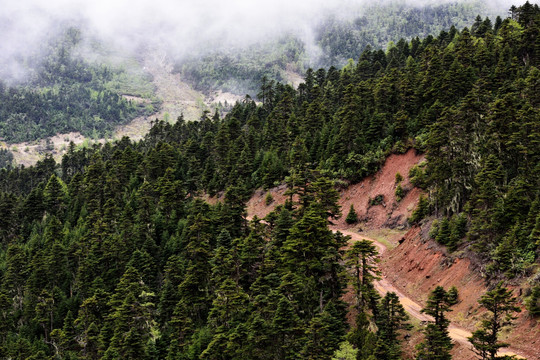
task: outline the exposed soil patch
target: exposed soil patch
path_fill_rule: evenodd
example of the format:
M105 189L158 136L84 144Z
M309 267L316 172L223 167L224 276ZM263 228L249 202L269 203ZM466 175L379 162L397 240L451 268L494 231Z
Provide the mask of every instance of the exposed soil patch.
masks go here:
M411 149L404 154L393 154L389 156L381 169L374 175L366 178L358 184L352 185L341 191L339 203L342 209L343 216L334 223L341 228L349 228L358 226L350 226L346 224L345 219L352 203L360 219L360 226L363 230L372 229L388 228L405 229L408 218L416 206L421 191L410 184L408 176L410 168L424 159L423 155L416 154L415 150ZM285 185L267 190L257 190L248 202L247 207L248 214L262 218L272 211L278 205L284 203L287 198L284 194L287 189ZM398 172L403 176L402 188L409 190L406 195L401 201L397 202L395 196L396 183L394 178ZM373 199L381 194L384 201L379 205L369 206L370 199ZM272 195L274 201L266 206L265 199L268 193Z
M304 82L304 77L300 74L298 72L293 64L287 64L286 68L283 72L283 76L286 82L286 83L290 85L296 89L300 84Z
M411 149L404 154L393 154L389 156L381 169L375 175L367 177L359 183L351 186L341 192L340 204L344 215L335 225L346 227L345 219L351 205L355 208L362 227L366 229L393 228L404 229L407 223L407 219L415 208L421 191L410 184L408 175L410 168L424 159L423 155L417 154L415 150ZM396 187L396 173L402 174L403 179L400 186L407 192L404 198L398 202L395 195ZM378 197L383 199L379 204L375 204Z
M141 140L151 127L151 122L157 119L164 119L173 122L183 113L185 120L197 120L206 106L203 94L195 90L181 79L179 74L172 74L173 64L164 53L157 51L148 51L144 58L143 62L144 70L153 76L153 82L156 88L156 96L162 100L162 106L160 111L151 115L138 117L134 119L129 123L118 127L114 134L116 138L127 136L134 140Z
M249 216L263 218L275 209L276 206L284 204L289 197L284 194L287 190L287 186L283 184L278 187L273 188L266 191L264 190L256 190L246 205ZM273 200L270 204L266 205L266 198L267 194L271 194Z
M463 359L476 359L466 338L476 329L485 314L485 310L478 305L478 300L487 290L485 280L466 257L452 256L441 246L430 240L423 240L420 233L421 229L417 227L410 230L404 237L403 242L384 256L381 265L381 269L387 280L401 291L407 297L419 304L425 304L430 291L439 285L447 289L455 285L459 291L459 301L448 315L455 329L460 329L456 334L463 338L460 342L462 346L455 350L460 352L459 358L456 353L454 358ZM512 344L512 351L531 360L540 360L540 328L535 320L529 319L524 309L512 327L507 329L503 336L504 340ZM520 290L514 288L516 296Z
M381 269L384 277L375 285L381 294L391 290L397 293L401 302L411 316L416 329L404 343L404 353L412 358L416 351L414 346L424 339L419 331L421 322L430 320L427 316L420 312L430 292L438 285L448 288L453 285L459 289L460 301L449 314L452 323L449 330L455 344L452 352L454 359L466 360L477 359L467 338L477 326L484 312L478 305L478 298L487 291L483 278L476 272L467 258L449 256L442 247L431 241L422 241L420 228L408 229L406 219L416 207L421 190L411 187L408 177L409 168L422 161L424 157L411 150L404 154L390 156L380 171L357 184L349 187L341 192L340 204L344 213L342 218L333 225L333 230L338 230L352 237L352 242L364 238L370 238L375 241L381 253ZM528 319L523 312L510 332L505 334L506 340L512 344L512 352L506 350L508 354L517 353L531 360L540 360L540 328L535 321ZM284 194L287 186L283 185L266 191L257 190L247 204L248 217L257 216L262 219L279 204L283 204L287 198ZM398 171L404 177L400 185L405 189L411 189L399 203L395 197L395 176ZM344 220L352 203L362 221L359 225L348 226ZM378 195L382 195L384 201L378 205L370 205L370 199L374 199ZM269 192L274 200L267 206L265 199ZM349 293L343 299L352 301ZM354 314L349 314L348 320L352 321ZM212 203L220 198L211 198Z
M56 135L50 138L35 141L18 143L4 146L11 150L14 156L15 164L20 165L29 166L33 165L47 154L51 154L56 162L60 162L63 155L67 152L70 142L72 142L76 145L80 145L85 142L85 138L80 132L73 132L69 133ZM104 140L99 141L104 142Z
M148 99L136 96L128 95L122 95L123 98L134 103L142 104L146 104L150 103L150 100Z
M237 101L241 101L245 98L244 97L232 93L226 92L220 90L218 91L212 92L206 99L206 103L209 104L219 104L233 106Z

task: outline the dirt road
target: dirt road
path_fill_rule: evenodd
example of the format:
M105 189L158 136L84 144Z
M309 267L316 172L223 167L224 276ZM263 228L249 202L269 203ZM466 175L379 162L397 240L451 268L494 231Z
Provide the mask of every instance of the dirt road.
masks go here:
M383 273L381 280L375 282L375 288L381 295L385 295L388 292L393 292L397 294L401 303L409 315L421 321L432 321L431 317L421 312L422 306L404 294L386 279ZM471 346L467 338L471 336L470 332L453 324L450 324L449 329L449 336L456 342L470 347ZM365 239L372 241L378 248L381 256L386 250L386 246L383 244L372 239L351 231L340 229L333 227L332 231L339 231L345 235L351 236L351 243ZM526 359L517 353L508 349L501 349L498 354L500 356L507 355L511 356L513 355L521 359Z

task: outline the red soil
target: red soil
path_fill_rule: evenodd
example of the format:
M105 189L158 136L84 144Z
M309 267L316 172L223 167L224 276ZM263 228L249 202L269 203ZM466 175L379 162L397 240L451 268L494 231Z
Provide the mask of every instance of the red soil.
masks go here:
M341 198L339 203L342 207L343 217L337 221L336 225L342 227L347 227L345 220L351 204L353 205L359 217L365 228L374 229L386 227L394 228L395 227L404 226L408 217L417 205L419 196L421 191L410 184L408 174L411 167L423 160L423 155L416 154L415 150L412 149L404 154L393 154L389 156L381 169L374 176L370 176L366 178L359 183L351 186L341 192ZM402 188L407 192L406 196L399 202L397 202L394 194L397 186L395 179L397 173L400 173L404 179L401 183ZM370 206L369 201L379 195L383 195L383 201L381 205Z
M466 339L477 326L485 313L478 305L477 301L487 290L484 280L472 265L469 259L449 256L444 248L432 241L422 239L420 228L413 228L401 239L402 243L382 255L381 267L383 278L379 285L381 291L398 291L401 295L401 301L414 318L422 320L423 314L416 314L425 302L429 293L435 286L440 285L447 289L454 284L459 290L459 302L448 315L452 322L450 331L456 344L452 352L455 360L477 359ZM364 180L341 191L339 203L342 207L343 217L335 222L334 228L353 235L353 241L360 235L344 222L351 203L353 204L361 222L361 230L391 228L407 228L406 220L417 205L421 190L412 187L408 177L409 169L423 160L423 156L410 149L407 153L389 156L380 171ZM540 327L535 320L528 319L524 310L510 332L505 334L504 340L512 344L512 351L524 356L530 360L540 360ZM256 216L263 218L279 204L283 204L287 198L284 194L287 186L283 185L266 191L257 190L247 204L248 218ZM411 356L415 351L413 346L424 338L418 333L413 333L404 346L406 356ZM395 177L398 171L404 179L400 185L408 193L400 202L396 201L394 193L396 188ZM384 197L381 205L370 206L368 201L379 195ZM264 201L268 192L272 195L273 201L268 207ZM387 242L397 245L399 238L388 238ZM209 201L215 202L216 198Z
M346 228L345 218L352 203L360 219L365 228L375 229L383 227L392 227L405 226L407 218L415 208L421 191L410 184L408 174L411 167L423 160L423 156L418 154L412 149L404 154L393 154L389 156L380 171L374 175L366 178L359 183L351 186L341 191L339 204L342 208L343 216L335 222L337 227ZM247 211L250 217L257 216L262 219L278 205L284 203L287 198L284 194L287 189L285 184L267 191L257 190L247 204ZM396 173L400 173L404 179L401 184L402 188L408 192L400 202L396 202L394 193L397 185L395 181ZM369 206L369 200L379 195L384 196L382 205ZM265 203L265 199L268 192L272 195L273 201L268 207Z
M387 280L402 291L408 298L419 304L425 304L429 292L439 285L447 289L455 285L459 291L459 302L454 306L448 316L452 323L470 332L476 329L482 318L486 315L484 310L478 305L478 299L488 290L483 277L474 267L469 259L449 255L445 249L431 240L423 240L420 228L414 227L405 235L401 244L388 252L384 257L380 267ZM540 327L535 320L528 318L527 313L524 309L511 328L511 333L503 333L504 340L512 345L512 351L531 360L540 360ZM453 354L455 359L473 359L477 358L470 349L471 345L461 341L457 341ZM471 336L463 332L464 338Z

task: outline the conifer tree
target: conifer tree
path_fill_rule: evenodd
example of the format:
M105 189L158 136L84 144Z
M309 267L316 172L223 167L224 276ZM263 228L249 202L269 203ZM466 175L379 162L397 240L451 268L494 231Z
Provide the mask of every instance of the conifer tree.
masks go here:
M44 199L44 203L46 211L53 215L58 215L61 210L63 210L65 199L66 194L65 189L65 184L56 175L52 175L44 189L43 193Z
M503 327L510 325L515 318L514 314L521 311L520 307L516 306L517 300L513 295L511 291L504 287L502 282L499 282L494 289L489 291L482 295L478 302L490 312L489 318L483 320L480 329L476 330L469 339L475 350L482 360L492 360L497 359L497 353L500 348L509 346L509 344L498 341L499 334Z
M389 292L385 296L381 301L379 308L379 314L376 321L378 329L377 333L378 337L377 348L376 346L375 354L377 359L386 360L397 360L401 358L400 334L399 330L408 330L412 327L407 322L409 318L400 302L398 297L395 293Z
M450 238L450 223L447 217L446 218L445 216L439 224L439 230L435 239L437 242L444 245L447 244Z
M320 360L329 359L338 347L341 342L343 334L343 320L339 314L336 318L336 315L333 303L329 303L323 311L312 318L305 331L305 340L304 345L299 355L299 359L315 359Z
M377 344L377 335L370 329L371 325L366 312L362 311L357 314L355 321L355 325L347 335L348 342L355 346L358 351L356 358L358 360L369 360L375 352Z
M298 347L295 340L296 340L301 331L300 324L301 326L300 320L290 301L285 297L281 295L274 317L273 317L271 326L275 337L274 343L276 355L280 358L291 358L298 355L294 353L298 351Z
M379 279L380 272L377 267L378 260L378 251L371 240L364 240L356 241L353 245L346 253L347 266L352 270L351 280L355 294L356 309L359 313L367 310L368 306L376 315L377 311L376 306L379 297L375 290L373 281Z
M358 219L358 216L352 203L349 210L349 211L345 220L347 224L353 224L357 223Z
M424 330L425 340L417 346L418 352L416 358L418 360L451 360L450 350L453 346L448 330L449 321L445 316L445 312L451 311L452 300L448 293L441 286L437 286L431 293L427 301L425 308L422 309L422 312L432 316L434 321L428 324Z

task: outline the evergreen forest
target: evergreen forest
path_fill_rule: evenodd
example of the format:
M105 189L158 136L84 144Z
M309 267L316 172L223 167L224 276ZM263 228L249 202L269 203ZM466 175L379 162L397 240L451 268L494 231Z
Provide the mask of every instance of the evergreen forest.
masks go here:
M385 48L401 38L409 40L417 36L423 38L429 35L437 35L442 30L455 26L459 28L472 24L478 14L484 14L493 18L504 13L493 8L485 1L473 0L463 2L427 3L419 6L412 3L400 2L362 3L352 10L354 16L328 15L312 29L313 39L302 39L302 36L293 33L269 39L263 43L258 43L242 48L226 49L210 46L208 50L182 58L176 64L175 71L179 73L197 89L204 91L220 89L234 93L256 95L263 77L286 83L288 70L303 74L308 67L317 68L341 67L347 64L348 59L358 59L365 49L378 49Z
M80 29L70 27L56 36L43 46L43 54L25 60L25 65L28 75L24 82L0 81L0 138L5 141L11 143L35 140L53 136L59 133L80 132L85 136L96 139L110 136L116 125L125 123L140 115L151 115L159 105L159 101L152 96L153 88L149 78L139 73L129 72L121 66L108 64L99 64L85 59L81 52L86 41ZM121 95L130 95L144 97L151 105L132 102ZM99 47L100 43L95 43L94 47Z
M255 99L247 95L224 116L204 112L199 121L156 122L141 142L128 139L78 149L72 143L59 164L50 155L31 167L6 167L0 171L0 356L7 359L365 359L403 359L402 343L413 325L395 293L379 295L372 284L379 277L377 248L367 239L347 248L348 237L329 228L330 221L341 216L338 190L376 172L388 155L413 149L426 155L427 161L411 170L412 183L425 192L409 221L410 225L423 224L425 218L438 218L431 231L434 240L454 251L479 260L491 289L479 301L489 314L469 340L481 359L496 359L500 330L518 310L516 296L498 281L531 278L535 287L526 300L529 316L538 316L540 305L539 260L540 248L540 7L528 3L512 9L507 19L478 16L470 27L442 29L437 35L398 40L385 51L368 47L344 66L306 70L304 81L296 89L265 76ZM3 89L0 110L25 115L29 125L17 120L26 130L16 135L9 122L1 126L5 137L19 138L53 130L39 127L31 109L43 108L58 112L58 120L66 130L77 116L91 116L120 122L142 110L104 88L102 81L111 75L106 67L87 73L67 53L69 46L61 45L55 55L65 56L65 82L53 85L72 89L72 101L65 92ZM451 359L446 313L455 304L459 289L437 287L432 291L423 311L435 320L425 326L416 359ZM267 189L285 183L291 198L264 219L248 219L245 204L255 189ZM204 195L222 194L223 201L212 205L201 200ZM54 109L62 101L73 103L72 115ZM109 129L85 123L84 131ZM353 300L347 304L342 297L348 287ZM27 100L10 103L17 95Z

